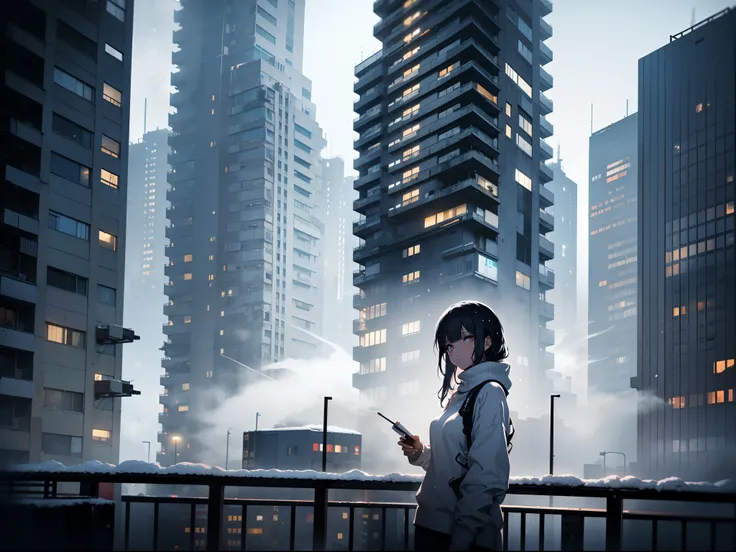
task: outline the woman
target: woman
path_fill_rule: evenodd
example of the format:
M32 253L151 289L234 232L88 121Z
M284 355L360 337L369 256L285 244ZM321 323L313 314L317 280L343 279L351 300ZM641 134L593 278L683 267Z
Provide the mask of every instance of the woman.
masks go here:
M501 323L491 308L479 302L460 302L450 307L441 317L436 327L435 344L439 354L438 367L444 378L438 395L441 407L449 396L444 412L430 424L430 445L424 444L416 435L413 441L404 437L398 442L411 464L423 467L427 472L417 495L417 509L415 519L415 550L501 550L503 519L500 506L508 489L509 469L508 442L512 433L506 395L511 386L509 365L500 362L508 356ZM464 432L463 418L460 411L470 391L479 386L472 411L472 429L469 440ZM452 385L455 378L460 382L456 391Z

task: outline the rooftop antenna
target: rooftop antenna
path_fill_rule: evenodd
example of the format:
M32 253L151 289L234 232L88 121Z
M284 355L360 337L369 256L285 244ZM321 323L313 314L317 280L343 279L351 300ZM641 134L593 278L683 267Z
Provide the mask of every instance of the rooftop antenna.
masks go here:
M562 170L562 163L561 150L561 146L559 142L558 141L557 152L557 162L559 166L559 169Z
M626 103L626 117L628 117L629 113L629 101L627 98Z
M147 133L146 132L147 126L147 98L144 98L144 113L143 130L143 134Z
M593 132L593 103L591 103L590 110L590 133L592 136Z
M695 26L696 22L696 9L697 8L693 7L691 13L691 26Z

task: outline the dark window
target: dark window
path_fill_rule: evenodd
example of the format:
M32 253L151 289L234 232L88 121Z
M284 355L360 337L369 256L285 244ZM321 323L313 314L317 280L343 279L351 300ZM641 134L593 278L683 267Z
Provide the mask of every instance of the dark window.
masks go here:
M77 124L55 113L54 112L52 122L52 131L68 139L77 143L86 148L91 149L93 142L93 133Z
M88 281L87 279L69 272L63 271L49 266L47 269L47 284L50 286L86 296L88 292Z
M89 182L90 168L55 153L51 151L51 162L50 169L51 173L55 174L73 182L77 183L84 186L89 186Z
M270 23L275 26L277 25L277 19L267 11L260 6L257 5L256 8L257 9L257 13Z
M89 225L75 219L66 216L54 211L49 211L49 220L48 227L58 231L84 240L89 241Z
M61 21L57 21L57 38L92 59L96 59L96 53L97 47L96 43Z
M48 433L42 433L42 453L65 456L81 456L82 452L82 438L73 436Z
M109 306L116 307L116 289L114 288L98 284L98 302Z
M58 390L56 389L44 388L44 408L55 410L60 410L78 412L83 412L84 395L81 393Z
M89 101L94 103L94 88L66 72L55 66L54 73L54 82L73 93Z

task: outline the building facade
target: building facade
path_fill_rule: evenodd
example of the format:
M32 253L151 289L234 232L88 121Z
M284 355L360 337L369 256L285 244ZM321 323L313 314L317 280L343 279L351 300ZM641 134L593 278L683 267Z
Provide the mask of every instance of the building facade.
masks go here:
M299 428L277 428L245 432L243 436L242 465L243 469L315 470L320 472L322 468L323 435L322 426L307 426ZM361 467L361 449L362 439L359 432L328 426L327 437L327 472L340 473Z
M324 311L323 337L349 352L358 340L353 334L353 321L357 316L352 304L354 263L352 259L352 251L358 244L358 239L352 234L353 204L356 193L353 189L354 177L345 177L345 163L340 157L323 159L324 214L327 231L324 237Z
M198 437L206 428L200 415L214 406L212 388L233 393L264 365L288 358L305 358L319 353L323 294L321 283L324 224L319 217L322 202L321 151L325 143L316 121L310 81L301 74L305 0L294 2L187 0L174 15L179 28L173 33L176 50L171 58L179 70L172 74L171 83L177 90L170 98L176 113L171 116L168 229L166 304L164 383L160 461L171 464L172 439L179 439L179 459L222 463L224 455L209 456Z
M637 114L633 114L593 134L589 143L589 277L588 310L588 393L620 393L630 388L630 379L636 371L637 277L637 134Z
M555 333L555 368L566 377L577 372L580 364L585 359L581 358L580 351L584 349L583 339L585 334L581 335L577 312L578 307L577 232L577 184L566 175L558 152L558 161L551 166L555 178L548 185L555 198L555 203L545 211L540 212L540 219L553 228L549 237L555 244L556 256L548 265L554 270L556 277L555 287L547 293L547 298L554 308L554 320L548 325ZM569 382L564 382L558 390L565 390Z
M552 87L553 78L541 67L553 58L544 42L553 32L543 17L552 11L547 0L488 2L461 0L451 2L378 0L373 9L381 19L373 31L384 47L356 67L357 119L355 123L358 176L354 185L360 194L353 207L361 216L352 229L361 240L353 259L364 267L353 278L358 291L353 303L360 313L354 357L361 367L353 382L370 401L391 401L403 423L426 421L418 405L422 400L435 407L439 382L427 367L436 363L432 350L434 327L441 313L454 301L476 299L491 305L500 315L513 351L510 359L519 391L513 398L522 413L546 409L549 384L544 372L553 368L553 355L545 349L554 344L554 333L547 327L552 311L545 294L554 286L554 274L545 263L554 257L554 246L545 234L551 230L543 210L553 204L553 193L544 185L552 180L552 171L546 163L554 154L544 140L553 133L547 118L553 104L543 93Z
M1 150L0 170L4 177L0 190L0 202L4 210L0 234L0 462L37 462L54 459L69 465L92 459L116 463L119 455L120 425L120 398L101 398L94 390L99 382L122 379L122 346L98 343L98 326L122 326L126 193L133 1L64 2L36 1L1 3L0 9L2 84L0 106Z
M671 38L670 43L639 61L639 228L640 254L638 298L640 303L638 370L632 384L644 393L658 397L657 406L638 412L638 459L649 475L718 480L736 476L736 405L734 401L736 344L736 253L734 238L736 189L734 137L736 117L736 10L725 11Z

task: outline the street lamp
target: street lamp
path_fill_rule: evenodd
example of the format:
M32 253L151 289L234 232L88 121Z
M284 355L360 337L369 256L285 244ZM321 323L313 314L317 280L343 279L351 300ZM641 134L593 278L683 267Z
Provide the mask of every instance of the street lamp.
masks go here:
M333 398L325 396L324 399L323 426L323 439L322 462L322 471L326 473L327 455L327 439L328 417L328 402Z
M627 462L625 453L612 451L604 451L599 453L600 456L603 457L603 472L604 478L606 475L606 456L609 454L621 455L623 458L624 466L623 464L624 476L627 468Z
M260 412L256 412L255 430L254 433L253 449L252 453L251 453L254 459L254 463L257 462L256 452L257 440L258 427L259 419L261 415ZM255 467L255 465L252 466L249 460L248 465L250 467Z
M550 436L549 459L549 472L552 476L554 469L554 403L554 399L560 398L560 394L551 394L550 397Z
M175 451L174 459L174 463L177 463L178 455L178 443L181 439L181 437L179 436L172 436L171 440L174 444L174 453Z
M231 433L231 429L230 427L227 431L226 448L226 452L225 467L226 471L228 469L229 451L229 441Z
M147 456L147 462L150 463L150 459L151 443L150 441L142 441L143 444L147 444L148 449Z

